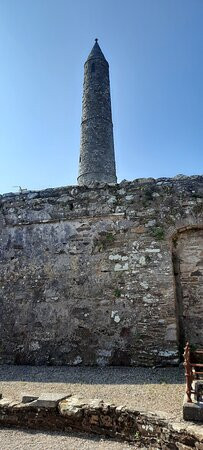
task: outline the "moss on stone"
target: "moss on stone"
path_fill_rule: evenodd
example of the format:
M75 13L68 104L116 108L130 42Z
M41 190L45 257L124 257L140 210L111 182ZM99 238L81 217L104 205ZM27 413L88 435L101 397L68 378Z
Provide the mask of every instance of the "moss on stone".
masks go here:
M157 227L153 227L152 232L152 233L155 239L156 238L158 240L163 240L165 236L165 232L163 228L159 226Z

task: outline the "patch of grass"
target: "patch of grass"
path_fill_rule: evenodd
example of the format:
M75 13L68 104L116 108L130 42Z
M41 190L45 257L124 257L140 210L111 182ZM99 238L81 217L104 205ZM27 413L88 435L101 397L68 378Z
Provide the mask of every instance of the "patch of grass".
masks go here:
M114 233L108 233L104 236L107 243L108 242L114 242L115 238L116 237L112 234Z
M113 233L109 232L106 233L101 235L100 238L97 239L96 244L97 250L100 252L106 249L112 244L114 243L115 239L115 235Z
M153 227L152 229L152 233L155 239L156 238L158 240L163 240L165 236L165 233L163 228L159 226L157 227Z
M121 294L121 290L118 288L117 287L114 291L114 294L116 298L120 298Z
M140 432L138 431L136 431L134 435L134 438L137 440L139 440L141 436Z

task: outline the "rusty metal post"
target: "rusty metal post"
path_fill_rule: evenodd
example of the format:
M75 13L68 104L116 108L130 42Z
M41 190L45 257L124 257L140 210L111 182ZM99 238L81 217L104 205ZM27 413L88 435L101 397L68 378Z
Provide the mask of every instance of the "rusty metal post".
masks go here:
M191 394L192 376L192 370L190 362L190 351L189 342L187 342L184 351L184 364L185 370L186 384L186 388L187 402L191 403L192 402L191 398Z

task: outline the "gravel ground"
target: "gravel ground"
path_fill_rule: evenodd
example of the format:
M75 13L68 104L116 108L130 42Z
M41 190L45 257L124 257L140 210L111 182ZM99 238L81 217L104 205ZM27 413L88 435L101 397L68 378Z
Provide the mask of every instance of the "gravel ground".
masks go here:
M2 365L0 368L0 389L4 397L19 400L21 399L21 393L28 393L39 394L47 392L70 393L87 398L100 398L108 402L112 402L118 405L122 405L131 406L139 409L153 412L162 411L168 413L172 419L180 420L182 415L182 406L184 391L184 374L182 368L160 368L156 369L146 368L125 368L121 367L117 368L64 367L50 367L16 366Z
M0 429L0 446L1 450L29 450L27 449L36 450L132 450L137 447L128 444L115 441L108 439L85 435L77 433L77 435L71 434L40 432L22 430Z

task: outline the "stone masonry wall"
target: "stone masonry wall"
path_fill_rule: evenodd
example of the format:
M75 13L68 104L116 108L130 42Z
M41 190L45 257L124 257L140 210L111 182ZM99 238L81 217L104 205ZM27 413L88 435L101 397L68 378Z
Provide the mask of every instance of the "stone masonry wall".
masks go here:
M0 400L0 425L4 427L14 427L48 431L79 432L95 434L111 437L121 441L125 440L132 442L132 448L142 448L169 450L188 450L191 448L198 450L203 450L203 436L202 427L192 424L187 424L180 422L171 422L169 418L164 413L155 414L128 408L124 406L118 406L114 404L106 403L98 399L79 398L73 395L67 394L66 396L57 394L42 394L39 398L35 396L23 396L22 403L14 401L4 398Z
M195 230L198 237L203 225L203 177L177 177L173 179L145 179L129 182L125 181L117 185L94 185L90 187L66 187L22 194L6 194L0 197L0 358L2 363L33 364L139 365L176 364L179 360L179 299L175 286L174 267L172 260L172 248L182 234ZM199 241L197 237L197 251L199 256ZM195 253L195 241L192 249Z
M176 283L177 301L179 308L180 340L183 348L185 342L189 341L190 345L198 347L199 346L203 347L203 229L192 229L181 232L174 242L173 253L176 264L175 276L177 281Z

